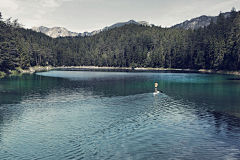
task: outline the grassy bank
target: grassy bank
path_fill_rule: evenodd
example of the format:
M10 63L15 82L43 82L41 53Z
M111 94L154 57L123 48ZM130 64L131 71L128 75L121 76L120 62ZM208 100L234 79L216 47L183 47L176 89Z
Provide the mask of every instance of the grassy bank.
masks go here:
M2 77L6 75L6 73L1 71L0 72L0 77Z
M19 67L17 67L13 70L8 70L0 71L0 77L2 77L8 75L15 75L25 73L31 73L43 71L47 71L52 69L55 67L49 66L36 66L32 67L29 67L29 69L23 69Z

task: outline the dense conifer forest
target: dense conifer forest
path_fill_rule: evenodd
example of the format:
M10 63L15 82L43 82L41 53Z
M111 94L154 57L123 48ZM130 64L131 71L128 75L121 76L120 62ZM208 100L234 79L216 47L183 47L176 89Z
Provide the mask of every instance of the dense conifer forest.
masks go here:
M213 20L209 26L195 30L190 29L186 30L184 29L164 28L156 26L150 27L132 24L104 31L96 35L89 37L70 37L52 38L40 33L27 29L22 28L16 20L11 21L10 17L7 21L2 21L2 16L0 12L0 70L4 71L8 70L12 70L19 66L23 69L27 69L31 66L44 66L48 65L55 66L103 66L126 67L155 67L187 69L206 69L240 71L240 13L232 9L230 16L226 18L220 13L215 24Z

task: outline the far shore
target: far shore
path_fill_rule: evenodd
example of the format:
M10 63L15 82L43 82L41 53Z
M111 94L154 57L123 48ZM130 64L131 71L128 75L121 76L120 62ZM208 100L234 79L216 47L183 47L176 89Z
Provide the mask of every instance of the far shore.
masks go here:
M166 68L152 68L148 67L148 68L139 67L133 69L136 70L161 70L165 71L163 70L172 71L170 70L175 71L184 71L195 72L210 73L227 74L240 75L240 72L238 71L234 71L218 70L211 70L201 69L197 70L191 69L182 69ZM134 68L128 67L106 67L90 66L60 66L58 67L53 67L56 68L75 68L96 69L127 69L131 70Z
M42 71L46 71L54 69L67 68L71 68L88 69L120 69L133 70L133 68L131 67L107 67L89 66L60 66L56 67L50 66L33 66L35 67L31 67L27 70L18 69L18 72L21 73L32 73ZM240 75L240 72L238 71L234 71L218 70L210 70L202 69L198 70L190 69L183 69L165 68L150 68L136 67L138 68L134 68L134 70L160 70L165 71L163 70L170 71L179 71L194 72L209 73L226 74ZM11 71L10 69L9 73L12 74L17 72L15 71Z

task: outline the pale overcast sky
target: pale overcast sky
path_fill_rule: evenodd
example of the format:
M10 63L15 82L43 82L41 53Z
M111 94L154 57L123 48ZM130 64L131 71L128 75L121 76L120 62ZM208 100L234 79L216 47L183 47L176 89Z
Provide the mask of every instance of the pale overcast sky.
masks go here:
M80 32L97 30L118 22L125 22L130 20L141 21L146 21L157 26L168 27L199 16L204 15L217 16L220 12L225 12L230 11L234 6L238 12L240 9L240 0L0 0L0 11L4 19L11 17L17 20L28 28L43 26L51 28L52 27L63 27L74 32Z

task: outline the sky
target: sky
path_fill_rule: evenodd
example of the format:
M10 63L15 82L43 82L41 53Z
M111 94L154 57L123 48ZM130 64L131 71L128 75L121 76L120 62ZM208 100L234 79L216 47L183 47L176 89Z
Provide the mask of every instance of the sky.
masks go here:
M24 25L24 27L28 28L44 26L49 28L56 27L63 27L69 30L69 31L81 33L86 31L90 32L96 30L112 25L118 22L126 22L130 20L141 21L146 21L157 26L170 27L174 25L203 15L212 16L216 16L221 12L229 12L234 6L237 11L240 10L240 0L0 0L0 11L4 20L8 18L12 17L12 20L18 19L18 22Z

